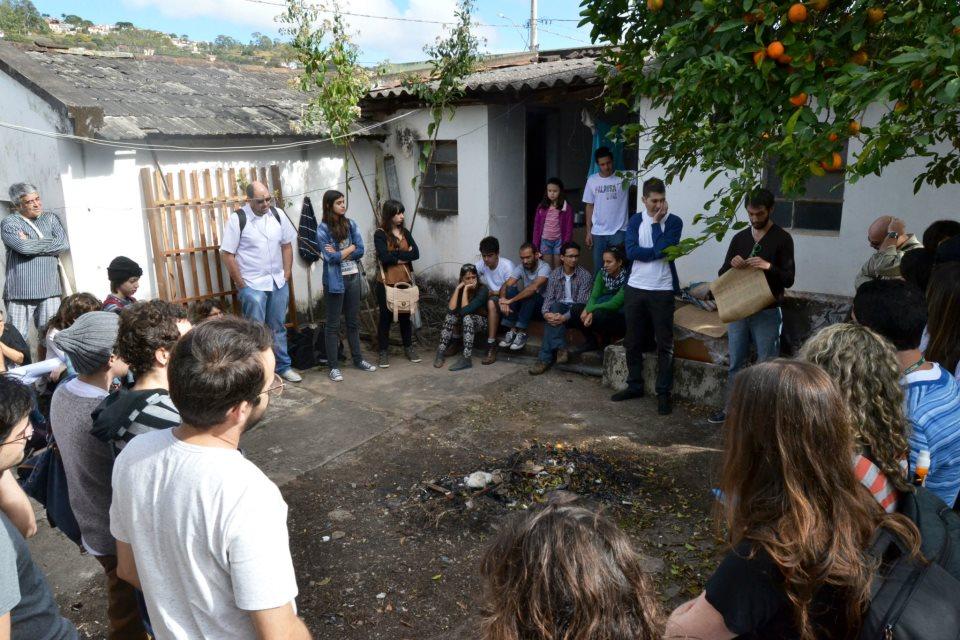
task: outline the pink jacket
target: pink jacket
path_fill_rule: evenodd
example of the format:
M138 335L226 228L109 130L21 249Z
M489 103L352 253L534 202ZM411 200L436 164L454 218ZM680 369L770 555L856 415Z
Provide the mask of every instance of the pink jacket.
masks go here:
M571 241L573 232L573 211L572 206L569 201L566 201L563 208L560 213L561 243L565 243ZM534 245L539 251L545 221L548 209L542 205L537 207L535 215L532 239Z

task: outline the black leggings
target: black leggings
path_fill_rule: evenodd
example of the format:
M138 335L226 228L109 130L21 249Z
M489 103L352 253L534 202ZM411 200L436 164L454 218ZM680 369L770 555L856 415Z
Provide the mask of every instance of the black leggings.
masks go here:
M378 347L380 351L384 351L388 350L390 329L393 319L393 312L387 308L385 286L379 281L375 283L375 293L379 308L378 337ZM406 348L412 346L412 325L410 313L399 313L398 320L403 346Z

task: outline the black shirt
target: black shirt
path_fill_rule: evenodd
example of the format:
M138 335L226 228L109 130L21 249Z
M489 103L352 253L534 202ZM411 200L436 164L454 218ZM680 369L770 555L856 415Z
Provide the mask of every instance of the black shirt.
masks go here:
M705 589L707 601L721 614L728 629L743 638L791 640L800 638L794 619L793 609L784 589L782 573L766 552L759 546L753 558L748 557L752 548L751 542L743 541L730 551L708 581ZM838 599L836 591L824 586L815 594L810 606L810 619L818 638L839 638L846 625L839 622L843 620L845 605Z
M776 301L771 307L779 306L782 301L785 289L793 285L795 277L794 246L790 234L774 223L759 242L760 248L754 256L762 258L771 264L770 269L764 272L767 282ZM752 235L751 226L738 232L732 239L723 264L718 275L722 275L731 268L730 261L737 255L744 259L749 259L756 244Z
M28 344L18 330L8 321L4 324L4 328L0 340L6 346L22 353L24 357L22 363L16 363L11 360L5 358L6 370L16 367L31 364L30 351Z

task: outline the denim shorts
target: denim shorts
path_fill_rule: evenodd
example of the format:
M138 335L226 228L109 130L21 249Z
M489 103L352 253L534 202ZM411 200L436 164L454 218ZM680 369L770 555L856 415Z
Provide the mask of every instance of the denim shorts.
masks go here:
M549 240L542 237L540 245L540 253L544 255L559 255L562 243L561 239Z

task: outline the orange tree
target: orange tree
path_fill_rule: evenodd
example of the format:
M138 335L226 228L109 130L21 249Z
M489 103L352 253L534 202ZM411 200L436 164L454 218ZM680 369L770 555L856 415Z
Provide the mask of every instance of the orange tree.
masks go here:
M888 164L907 157L924 157L925 165L914 177L914 188L960 182L960 2L956 0L815 0L804 3L736 0L582 0L582 24L592 25L592 40L612 42L602 66L608 106L643 111L637 123L622 127L615 133L628 141L648 140L645 165L661 165L668 181L682 179L693 168L709 174L707 185L721 175L725 177L694 221L705 223L699 236L684 239L673 257L691 251L712 236L720 240L730 227L742 228L735 215L746 192L760 183L766 162L774 157L785 195L800 194L809 176L841 170L849 183L869 174L879 175ZM842 154L849 138L860 138L856 153L845 159Z

